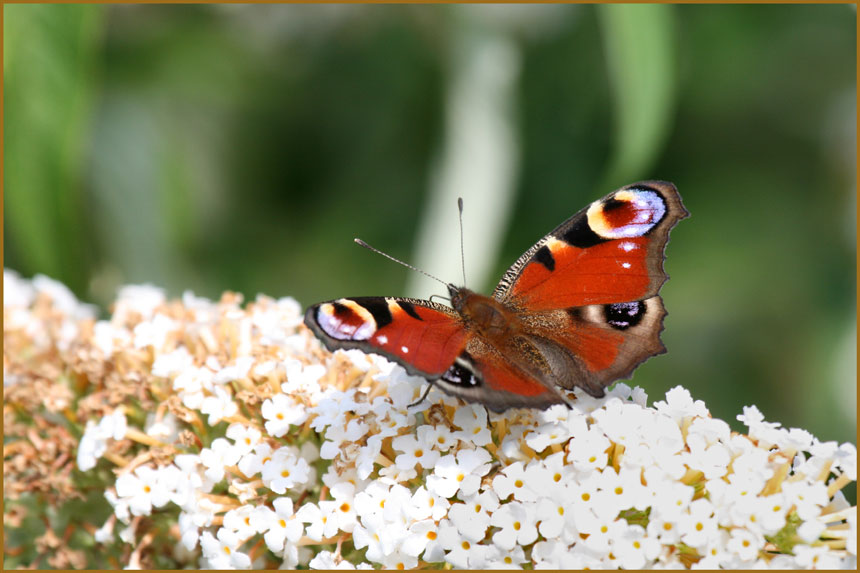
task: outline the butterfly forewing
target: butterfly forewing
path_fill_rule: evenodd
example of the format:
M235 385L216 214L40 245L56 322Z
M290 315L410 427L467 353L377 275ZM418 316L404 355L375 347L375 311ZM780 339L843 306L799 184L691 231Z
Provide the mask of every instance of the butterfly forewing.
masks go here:
M688 214L675 187L670 183L653 181L634 184L615 191L578 212L529 249L505 274L494 292L494 297L526 312L642 300L655 295L667 277L663 270L663 253L671 228Z
M422 300L390 297L358 297L340 299L313 305L306 312L305 323L325 344L329 349L354 348L381 354L402 364L409 373L430 378L438 378L448 370L456 358L465 348L467 334L457 314L447 307Z

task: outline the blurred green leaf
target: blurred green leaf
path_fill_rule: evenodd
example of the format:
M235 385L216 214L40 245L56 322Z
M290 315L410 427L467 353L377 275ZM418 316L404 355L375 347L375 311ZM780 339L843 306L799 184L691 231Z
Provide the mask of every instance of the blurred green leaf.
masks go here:
M86 154L92 104L96 80L94 74L103 21L103 6L8 5L4 7L4 178L7 252L11 251L25 273L42 272L61 280L80 293L89 277L86 215L82 197L83 158Z
M611 92L615 109L613 152L602 189L611 189L638 179L649 178L649 170L663 148L671 121L675 104L675 65L674 18L673 7L666 5L613 5L599 5Z

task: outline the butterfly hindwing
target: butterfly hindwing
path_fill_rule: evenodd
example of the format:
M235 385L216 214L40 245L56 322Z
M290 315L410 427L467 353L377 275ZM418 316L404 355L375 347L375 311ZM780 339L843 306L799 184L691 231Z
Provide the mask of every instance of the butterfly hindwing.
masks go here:
M663 270L663 253L671 228L688 214L674 185L666 182L650 181L626 186L593 203L572 216L531 248L507 271L494 292L494 298L527 312L642 300L655 295L667 277Z
M532 407L544 409L554 404L566 403L553 385L542 382L522 364L517 364L488 347L477 338L473 338L467 346L467 350L459 355L454 363L444 375L432 383L446 392L472 402L478 402L499 413L510 407Z
M306 312L305 323L325 344L330 350L342 348L355 348L380 354L401 364L411 374L433 379L445 373L465 347L467 334L457 314L447 307L422 300L388 297L358 297L340 299L313 305Z
M596 397L602 397L606 386L621 378L629 378L636 366L648 358L666 351L659 337L663 327L663 319L666 313L659 295L640 301L586 306L535 314L528 319L528 330L531 343L544 357L545 362L550 365L553 379L558 386L571 391L576 385Z

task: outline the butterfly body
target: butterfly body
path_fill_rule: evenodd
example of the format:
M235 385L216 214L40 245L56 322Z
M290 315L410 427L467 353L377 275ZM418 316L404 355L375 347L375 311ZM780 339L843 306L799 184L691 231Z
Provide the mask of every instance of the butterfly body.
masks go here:
M657 291L667 278L662 268L663 252L671 226L688 215L673 184L662 182L643 182L619 189L578 212L530 248L508 269L491 297L449 284L450 307L423 300L391 297L344 298L310 306L304 321L329 349L354 348L381 354L403 365L409 373L422 376L450 394L481 403L498 412L510 407L545 407L565 401L559 389L572 390L576 385L596 397L604 396L604 388L617 379L630 376L637 365L649 357L666 351L659 338L665 311Z
M502 341L508 337L516 334L520 329L520 324L517 314L501 303L490 297L485 296L462 287L449 286L452 307L460 316L466 328L485 338Z

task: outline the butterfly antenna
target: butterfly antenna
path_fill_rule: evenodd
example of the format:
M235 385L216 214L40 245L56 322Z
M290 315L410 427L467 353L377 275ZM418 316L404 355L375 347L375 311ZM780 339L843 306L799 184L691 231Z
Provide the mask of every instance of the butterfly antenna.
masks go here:
M406 267L441 283L447 287L448 283L420 269L402 261L382 251L371 246L364 241L355 237L354 241L361 246L370 250Z
M461 264L463 276L463 286L466 287L465 261L464 252L463 225L463 201L462 197L458 197L459 221L460 227L461 249Z

